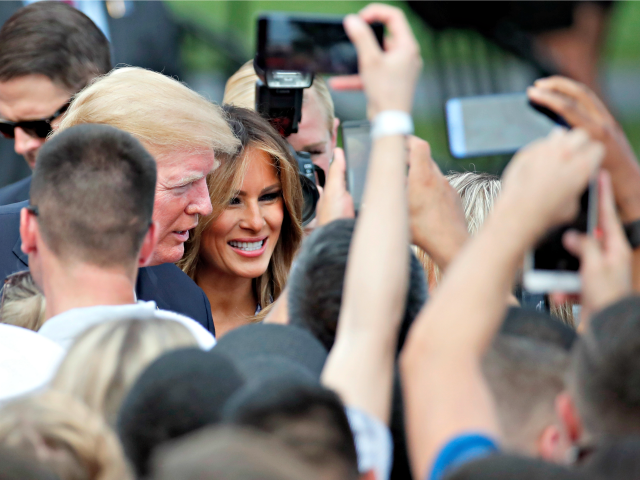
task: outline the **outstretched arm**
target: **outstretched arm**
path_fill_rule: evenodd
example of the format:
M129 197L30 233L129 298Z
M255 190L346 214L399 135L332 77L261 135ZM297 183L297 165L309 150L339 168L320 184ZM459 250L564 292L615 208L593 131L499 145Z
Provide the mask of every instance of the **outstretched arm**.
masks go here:
M421 313L410 333L402 357L401 369L405 394L406 422L412 468L416 479L424 479L444 445L459 434L481 433L499 440L499 429L490 392L482 376L480 362L504 316L507 296L515 272L524 254L548 228L571 219L578 212L578 199L603 156L603 145L591 141L585 131L575 130L570 132L554 132L547 139L535 142L518 153L505 173L503 192L481 232L467 244L451 266L435 294Z
M407 158L405 137L400 134L382 136L373 142L362 207L354 232L346 271L343 298L335 343L323 372L323 383L339 393L346 405L358 408L388 424L390 410L394 355L406 294L409 252L409 234L406 191L405 187ZM360 76L367 97L369 114L373 122L379 113L392 110L410 113L416 81L421 65L418 46L404 15L399 9L387 5L371 4L358 15L345 18L345 27L358 52ZM384 22L390 35L386 40L386 50L381 50L368 24L375 21Z

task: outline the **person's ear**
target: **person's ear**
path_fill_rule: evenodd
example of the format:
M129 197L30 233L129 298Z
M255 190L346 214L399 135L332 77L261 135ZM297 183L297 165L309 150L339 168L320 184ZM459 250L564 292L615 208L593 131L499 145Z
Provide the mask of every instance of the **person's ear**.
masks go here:
M571 444L563 427L555 424L552 424L545 427L537 440L536 450L539 457L547 462L556 463L563 463L567 457L567 453L571 445Z
M569 393L563 390L558 396L555 403L557 415L561 422L571 443L575 444L579 441L583 434L583 426L573 400Z
M39 236L39 228L36 217L25 207L21 209L20 216L20 224L21 248L24 253L28 255L37 252L37 244Z
M147 266L151 259L154 251L157 245L159 231L157 227L157 223L154 221L152 221L146 234L145 235L140 252L138 262L138 267L143 267Z
M338 129L340 122L341 121L337 118L334 119L333 127L331 131L331 151L332 151L336 148L337 142L337 137Z

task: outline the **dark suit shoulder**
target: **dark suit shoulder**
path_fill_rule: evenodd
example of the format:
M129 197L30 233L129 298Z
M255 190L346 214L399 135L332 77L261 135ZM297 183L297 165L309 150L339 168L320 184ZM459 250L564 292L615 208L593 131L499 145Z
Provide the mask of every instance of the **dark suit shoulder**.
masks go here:
M31 175L19 181L1 188L0 189L0 205L7 205L25 201L29 199L31 180Z
M20 235L19 231L20 219L20 212L22 208L28 205L28 202L21 202L15 204L0 206L0 282L7 276L18 271L24 270L28 267L24 261L26 257L21 251L16 251L19 247Z
M208 300L200 287L174 264L164 264L156 266L140 268L136 291L139 299L149 301L154 300L159 308L176 312L187 316L197 321L211 332L215 333Z

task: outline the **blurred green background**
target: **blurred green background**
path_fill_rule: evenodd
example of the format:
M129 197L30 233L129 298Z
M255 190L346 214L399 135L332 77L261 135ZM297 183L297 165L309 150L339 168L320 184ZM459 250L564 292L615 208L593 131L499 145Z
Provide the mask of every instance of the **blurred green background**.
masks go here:
M186 72L185 81L195 89L209 95L212 100L220 102L225 81L240 61L252 58L255 47L255 17L259 12L272 10L340 14L355 13L370 2L354 1L168 1L168 5L177 16L195 27L194 33L186 36L182 46L182 53ZM636 152L640 150L640 2L625 1L617 3L613 10L606 43L602 56L601 81L604 98L622 124ZM455 160L449 155L441 100L438 96L434 72L435 68L433 32L408 8L405 2L387 2L401 8L406 12L420 45L424 62L424 81L419 85L414 115L417 135L431 142L434 157L445 170L480 170L497 172L504 166L504 158ZM363 98L350 102L348 97L340 97L340 104L348 105L338 114L343 119L364 118ZM449 53L457 62L473 61L473 48L459 48Z

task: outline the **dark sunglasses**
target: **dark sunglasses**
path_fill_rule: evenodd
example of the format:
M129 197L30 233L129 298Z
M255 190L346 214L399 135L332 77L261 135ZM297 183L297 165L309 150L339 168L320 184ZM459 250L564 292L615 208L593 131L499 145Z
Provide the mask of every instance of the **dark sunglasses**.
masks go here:
M15 129L16 127L20 128L31 137L35 137L44 139L52 132L51 122L65 113L71 102L67 102L51 116L44 119L24 121L14 122L2 119L0 119L0 133L5 137L11 139L15 139Z

